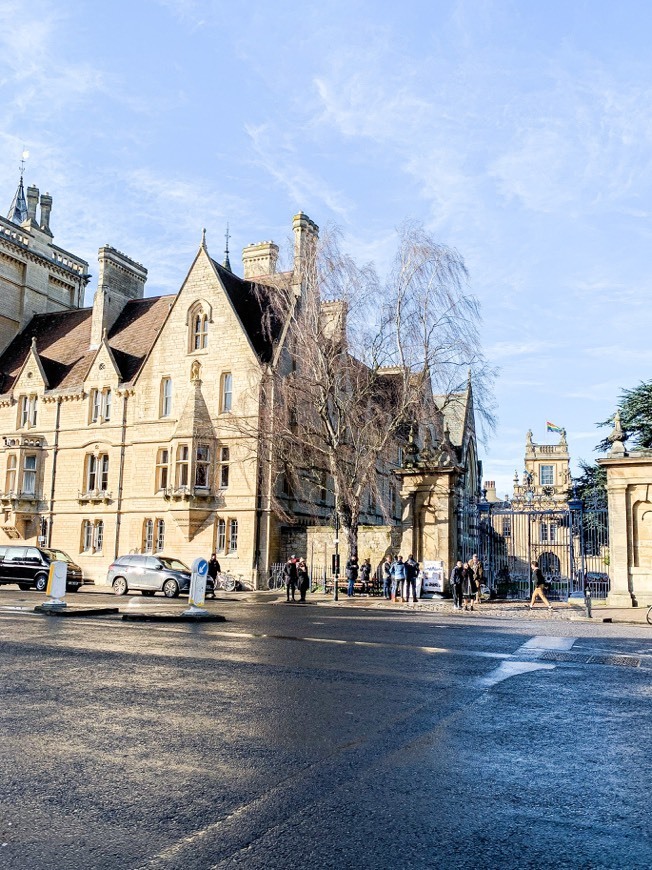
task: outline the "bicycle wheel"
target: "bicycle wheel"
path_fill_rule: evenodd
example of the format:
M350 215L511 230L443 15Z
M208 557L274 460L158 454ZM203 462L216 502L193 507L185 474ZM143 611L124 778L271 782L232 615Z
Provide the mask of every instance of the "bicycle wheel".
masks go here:
M651 605L648 609L647 614L647 620L648 624L652 625L652 607Z
M224 590L228 592L233 592L236 587L236 578L230 575L224 575L223 580Z

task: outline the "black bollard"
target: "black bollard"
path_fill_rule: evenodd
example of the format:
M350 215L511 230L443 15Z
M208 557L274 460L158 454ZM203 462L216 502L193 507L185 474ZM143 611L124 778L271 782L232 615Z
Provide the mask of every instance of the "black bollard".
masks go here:
M588 618L592 618L592 603L590 587L586 586L584 592L584 601L586 617Z

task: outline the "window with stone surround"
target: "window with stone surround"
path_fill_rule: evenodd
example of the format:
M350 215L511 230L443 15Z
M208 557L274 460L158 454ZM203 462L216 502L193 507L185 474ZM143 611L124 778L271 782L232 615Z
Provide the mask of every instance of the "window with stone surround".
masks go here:
M38 398L35 394L28 396L22 396L19 401L19 413L18 428L32 428L37 425L38 409Z
M83 520L81 532L81 552L92 552L93 542L93 523L89 520Z
M166 490L168 486L169 476L169 448L159 448L157 452L155 476L155 482L156 491L158 492Z
M86 458L86 466L85 483L87 492L104 491L108 491L109 458L108 454L89 454Z
M169 417L172 412L172 381L170 377L165 377L161 379L160 400L160 406L159 417Z
M218 519L217 522L216 547L216 553L224 553L226 548L226 521L223 519Z
M206 350L208 346L208 330L210 318L206 308L203 303L198 301L193 304L188 313L189 338L188 345L189 352L194 352Z
M237 552L238 540L238 519L230 519L229 523L228 552L229 554Z
M17 454L9 454L7 457L7 461L5 483L5 493L14 493L16 489L17 461Z
M223 413L231 411L232 407L232 400L233 382L232 373L228 372L223 372L221 378L220 401L220 411Z
M153 520L148 518L144 520L143 529L143 553L150 553L153 551L154 533L154 525Z
M209 488L210 466L210 450L209 445L201 444L196 447L195 460L195 486L201 488Z
M227 446L220 447L219 478L219 486L222 490L228 488L229 482L230 449L228 446Z
M554 465L541 465L539 471L539 481L541 486L548 485L554 485Z
M189 486L189 448L187 444L182 444L177 447L176 464L176 485L177 489Z
M34 495L36 491L36 476L37 458L35 454L26 454L23 459L22 484L21 489L24 494L29 495Z
M95 423L99 422L101 423L109 421L111 417L112 403L112 391L109 387L101 389L95 388L91 390L90 399L90 422Z
M164 548L165 540L165 521L162 519L157 519L155 527L156 532L155 539L155 552L162 552Z
M104 520L96 520L94 528L93 543L94 551L100 553L101 553L103 549L104 533Z

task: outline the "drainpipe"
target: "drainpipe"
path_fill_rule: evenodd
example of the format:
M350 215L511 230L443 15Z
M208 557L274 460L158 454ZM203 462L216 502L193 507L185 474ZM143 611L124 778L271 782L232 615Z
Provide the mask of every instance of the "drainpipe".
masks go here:
M53 457L51 477L51 486L48 516L48 523L47 546L51 548L52 538L52 528L54 512L53 508L54 504L57 462L59 447L60 413L62 399L58 396L55 420L55 427L53 449Z
M117 500L115 541L114 554L114 559L117 559L119 555L119 543L120 537L121 515L124 470L126 443L127 408L128 404L128 391L125 391L123 398L123 414L122 419L121 442L119 472Z

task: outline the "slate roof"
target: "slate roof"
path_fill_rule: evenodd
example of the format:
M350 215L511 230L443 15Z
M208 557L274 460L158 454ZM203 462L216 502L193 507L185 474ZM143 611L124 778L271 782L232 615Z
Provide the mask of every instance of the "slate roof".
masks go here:
M214 260L213 264L220 278L256 353L263 362L271 361L275 345L282 333L283 324L273 306L267 303L272 292L277 292L272 288L239 278Z
M445 421L448 425L451 443L456 447L462 447L465 434L465 424L467 417L467 408L471 393L467 390L459 393L452 393L448 396L440 395L435 395L434 399L437 406L442 412Z
M25 328L10 344L0 358L1 393L9 393L30 351L32 339L36 338L36 348L51 390L76 390L83 384L96 352L89 349L91 329L92 308L35 315ZM173 301L173 295L130 301L124 308L109 333L108 340L123 382L129 382L134 378L152 346Z

